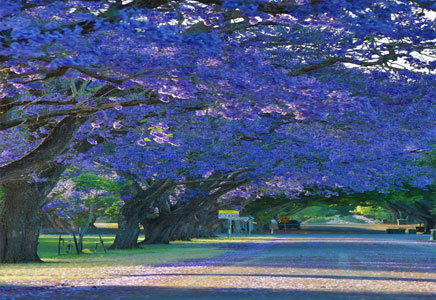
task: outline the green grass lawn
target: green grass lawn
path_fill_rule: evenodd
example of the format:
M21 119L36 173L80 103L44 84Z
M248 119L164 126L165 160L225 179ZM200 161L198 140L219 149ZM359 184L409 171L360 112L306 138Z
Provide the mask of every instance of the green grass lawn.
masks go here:
M222 254L225 250L220 248L216 245L206 245L217 242L213 239L189 242L176 242L166 245L146 245L143 249L125 250L111 250L105 253L99 243L96 251L95 246L99 241L98 236L88 236L84 241L84 249L88 248L96 253L76 255L72 236L63 236L65 243L61 248L61 256L57 254L58 236L48 235L41 235L39 242L38 254L45 263L32 264L0 265L0 284L10 283L19 284L26 284L26 282L38 280L40 281L53 280L57 281L65 279L98 278L105 278L133 274L140 268L149 265L155 265L199 258L210 258ZM103 236L104 242L107 248L112 242L114 237ZM67 242L72 244L71 253L65 253Z
M157 265L177 262L194 259L211 258L219 255L227 251L223 245L227 243L257 243L267 242L271 237L266 236L258 237L230 237L232 238L221 237L210 239L195 239L191 241L178 241L165 245L145 245L142 249L126 250L111 250L105 253L100 244L98 236L87 236L84 241L84 249L92 250L92 254L82 254L77 256L72 235L64 235L65 242L61 246L61 256L58 255L58 236L52 235L41 235L39 241L38 254L45 263L9 264L0 265L0 284L41 284L58 282L64 280L94 278L109 278L140 273L142 268L152 265ZM109 247L114 240L114 236L102 236L105 246ZM71 244L70 254L65 252L67 244Z

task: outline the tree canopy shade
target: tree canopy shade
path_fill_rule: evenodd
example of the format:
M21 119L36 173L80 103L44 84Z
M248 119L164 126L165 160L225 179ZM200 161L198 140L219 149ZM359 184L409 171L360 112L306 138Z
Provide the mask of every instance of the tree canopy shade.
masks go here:
M435 49L434 6L431 1L345 1L265 1L206 0L198 1L61 1L51 0L15 1L5 0L0 9L0 182L5 192L0 214L0 262L37 261L38 218L36 212L68 164L85 163L90 151L100 156L100 163L110 163L115 169L132 172L143 180L160 179L184 180L184 172L195 178L219 171L227 174L248 168L250 181L257 190L278 189L289 192L305 192L308 185L323 189L342 187L360 191L398 187L405 181L420 187L431 183L431 168L414 164L420 152L429 150L434 143L435 77Z

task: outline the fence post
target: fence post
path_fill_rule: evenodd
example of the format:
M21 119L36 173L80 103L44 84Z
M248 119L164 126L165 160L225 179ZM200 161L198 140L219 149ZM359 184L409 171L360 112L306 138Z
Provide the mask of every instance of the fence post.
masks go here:
M105 253L107 253L107 251L101 236L101 234L99 234L99 236L100 242L102 246Z
M60 256L60 249L61 245L60 245L62 240L63 240L61 237L61 235L59 235L58 246L58 256Z
M232 231L232 227L231 229L232 225L232 220L230 219L228 219L228 229L227 236L229 239Z
M80 255L80 252L77 241L75 234L73 234L73 237L74 241L77 254Z

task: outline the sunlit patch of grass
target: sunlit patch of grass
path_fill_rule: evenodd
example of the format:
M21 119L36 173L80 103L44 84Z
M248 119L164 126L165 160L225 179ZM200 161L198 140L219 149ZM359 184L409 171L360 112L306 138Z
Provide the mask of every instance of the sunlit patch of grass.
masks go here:
M26 281L37 281L94 278L109 278L115 276L120 276L134 274L138 269L148 265L155 265L164 264L193 259L210 258L220 255L225 251L217 246L207 244L206 239L202 242L176 242L166 245L145 245L142 249L124 250L110 250L105 254L100 244L95 251L95 244L99 242L99 236L88 236L84 242L84 247L93 250L95 254L83 254L77 255L74 246L73 238L68 236L63 237L66 243L61 247L62 252L59 257L57 253L58 241L58 236L52 236L44 235L40 237L39 246L39 254L44 263L40 264L34 264L0 265L0 284L5 283L26 283ZM105 236L103 239L107 248L112 242L114 237ZM65 253L65 248L68 243L72 244L71 253Z
M94 225L98 228L102 228L117 229L118 227L118 223L94 223Z
M374 226L378 229L387 230L385 229L396 228L400 228L404 229L411 228L413 229L420 224L407 224L403 225L391 224L375 224Z
M95 228L110 229L117 229L118 227L118 223L95 223L93 224L97 227ZM143 226L141 225L139 226L141 230L143 230Z

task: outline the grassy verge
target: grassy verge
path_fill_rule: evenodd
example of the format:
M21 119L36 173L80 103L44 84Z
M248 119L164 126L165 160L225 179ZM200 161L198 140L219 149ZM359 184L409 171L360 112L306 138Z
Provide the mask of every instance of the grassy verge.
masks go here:
M95 250L95 246L99 241L98 237L87 237L84 243L84 248L92 250L93 254L75 254L74 243L71 237L65 237L65 244L61 246L62 253L59 257L57 253L58 241L58 236L43 235L40 239L38 252L44 263L38 264L0 265L0 284L24 284L34 282L55 281L90 278L106 278L122 276L136 273L145 266L172 263L179 261L202 258L210 258L222 254L225 250L221 249L214 239L189 242L174 242L168 245L146 245L143 249L127 250L112 250L105 253L100 244ZM103 237L106 247L112 243L113 237ZM66 246L69 242L72 246L71 253L65 253Z

